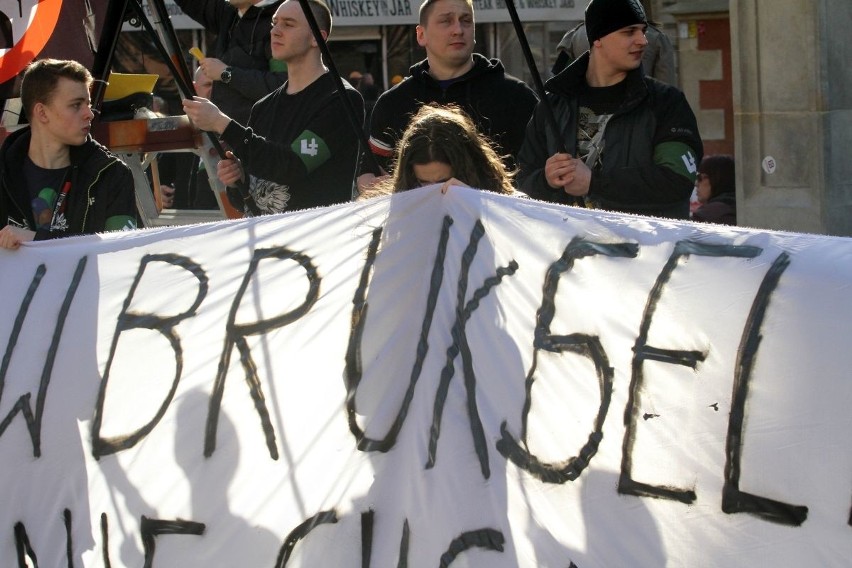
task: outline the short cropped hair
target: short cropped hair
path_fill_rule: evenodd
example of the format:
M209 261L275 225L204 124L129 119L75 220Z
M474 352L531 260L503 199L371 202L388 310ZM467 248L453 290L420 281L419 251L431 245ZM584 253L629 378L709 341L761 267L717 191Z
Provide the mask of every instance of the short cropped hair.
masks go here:
M90 88L94 80L88 69L77 61L69 60L43 59L31 63L24 72L20 90L23 109L28 118L31 114L32 110L37 103L49 103L55 91L60 78L66 78L76 82L85 83L86 87Z
M308 4L320 30L326 32L327 36L330 36L332 28L332 14L327 4L322 0L308 0Z
M440 0L425 0L421 5L419 9L419 26L425 26L432 11L435 3ZM463 0L470 8L473 13L474 8L472 0Z

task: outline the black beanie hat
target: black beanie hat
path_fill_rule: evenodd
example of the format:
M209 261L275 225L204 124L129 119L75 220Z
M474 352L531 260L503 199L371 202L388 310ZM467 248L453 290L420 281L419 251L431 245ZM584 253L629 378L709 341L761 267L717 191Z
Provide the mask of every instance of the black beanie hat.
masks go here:
M624 27L637 24L647 24L647 19L643 8L639 0L591 0L585 10L585 25L590 46L596 40Z

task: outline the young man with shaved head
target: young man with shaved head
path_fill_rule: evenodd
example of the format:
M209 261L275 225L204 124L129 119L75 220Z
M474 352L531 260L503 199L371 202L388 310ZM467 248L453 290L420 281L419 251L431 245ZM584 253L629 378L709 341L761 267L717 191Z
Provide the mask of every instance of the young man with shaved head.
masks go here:
M372 112L370 126L370 148L385 172L389 172L397 143L414 113L425 103L452 104L464 110L475 123L479 132L486 135L495 143L498 154L509 157L505 160L510 169L514 167L516 155L523 140L525 127L537 102L534 92L522 81L505 73L502 63L497 59L489 59L474 52L474 10L471 0L425 0L421 6L416 31L417 41L426 51L426 59L411 67L409 76L379 97ZM360 179L362 185L370 185L372 175Z
M298 0L286 0L277 10L272 20L271 45L273 57L288 64L288 79L286 83L256 103L246 126L226 115L209 101L199 98L184 101L184 109L198 128L216 133L231 149L230 158L219 162L218 177L227 187L246 182L250 194L261 213L274 213L334 204L351 200L355 173L360 152L360 137L351 124L344 101L340 97L334 80L323 63L320 49ZM324 39L330 34L332 26L331 12L322 0L309 0L309 6ZM363 122L364 104L361 95L350 85L344 82L346 93L358 115L357 120ZM235 206L242 205L232 197Z

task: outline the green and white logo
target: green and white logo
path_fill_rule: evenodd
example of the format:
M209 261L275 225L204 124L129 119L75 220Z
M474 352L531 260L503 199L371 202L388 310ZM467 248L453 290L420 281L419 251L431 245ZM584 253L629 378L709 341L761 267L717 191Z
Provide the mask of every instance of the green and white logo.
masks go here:
M295 139L291 145L291 149L300 157L309 173L322 165L331 157L331 153L326 143L320 136L309 130L305 130Z
M694 179L697 172L697 161L692 150L688 145L681 142L665 142L655 147L654 162L659 165L666 167L683 176L689 179Z

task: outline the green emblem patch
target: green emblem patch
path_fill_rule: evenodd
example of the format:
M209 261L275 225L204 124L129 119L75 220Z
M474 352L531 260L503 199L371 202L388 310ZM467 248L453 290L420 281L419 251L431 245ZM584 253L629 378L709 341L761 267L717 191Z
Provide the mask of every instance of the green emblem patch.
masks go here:
M119 231L132 230L137 228L136 221L133 217L125 215L115 215L117 216L112 216L106 219L105 226L105 231Z
M299 156L307 169L309 174L326 162L331 157L331 153L325 141L310 130L305 130L295 139L291 145L291 149Z

